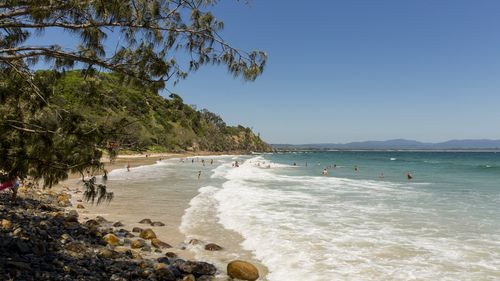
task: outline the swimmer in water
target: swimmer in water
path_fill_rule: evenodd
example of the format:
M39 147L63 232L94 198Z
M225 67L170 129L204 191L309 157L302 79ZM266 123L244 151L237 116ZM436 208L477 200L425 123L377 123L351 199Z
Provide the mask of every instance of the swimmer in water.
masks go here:
M408 180L412 180L413 179L413 175L408 171L406 175Z
M384 179L384 173L382 172L381 174L380 172L379 179Z
M323 176L327 176L328 174L328 172L326 168L324 168L322 174Z
M356 171L358 171L358 166L356 164L354 167L355 172Z

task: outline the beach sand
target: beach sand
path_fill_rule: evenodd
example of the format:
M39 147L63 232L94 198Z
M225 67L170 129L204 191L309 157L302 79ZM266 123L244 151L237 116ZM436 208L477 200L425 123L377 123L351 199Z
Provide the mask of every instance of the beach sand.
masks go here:
M124 228L130 230L134 227L151 228L157 235L159 239L173 246L171 251L186 259L195 259L194 253L186 248L190 248L189 241L193 237L186 237L179 229L184 214L192 198L198 194L197 188L187 190L175 189L176 181L175 177L168 183L172 188L166 188L164 194L157 194L141 193L142 187L121 189L111 183L108 186L109 191L113 192L115 197L111 202L98 205L87 202L83 199L83 188L80 175L72 175L69 179L55 187L55 190L63 189L72 195L71 200L72 205L69 209L78 211L82 220L93 219L97 216L101 216L112 222L121 222ZM125 173L126 165L130 165L131 175L139 170L141 166L145 166L154 164L161 159L183 158L214 155L209 153L195 153L176 154L165 153L161 154L148 154L147 158L145 154L129 155L120 155L111 164L109 160L103 157L102 161L111 179L113 175L112 171ZM147 224L142 224L138 222L146 218L162 222L166 226L151 226ZM76 208L79 204L82 208Z

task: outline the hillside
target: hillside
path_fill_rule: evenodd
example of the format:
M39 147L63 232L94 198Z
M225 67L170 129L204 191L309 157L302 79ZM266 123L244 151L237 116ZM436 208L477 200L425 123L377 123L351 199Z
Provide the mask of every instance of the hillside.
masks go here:
M115 74L100 74L96 76L86 77L79 71L70 71L62 74L49 71L40 71L35 74L42 80L49 80L53 93L52 101L69 110L77 112L93 123L101 130L108 130L110 137L106 141L108 145L120 150L159 151L212 151L216 152L229 151L270 151L270 146L263 141L248 128L241 126L229 126L217 115L206 110L198 110L184 103L180 96L172 93L168 99L161 96L154 90L129 81L124 80Z

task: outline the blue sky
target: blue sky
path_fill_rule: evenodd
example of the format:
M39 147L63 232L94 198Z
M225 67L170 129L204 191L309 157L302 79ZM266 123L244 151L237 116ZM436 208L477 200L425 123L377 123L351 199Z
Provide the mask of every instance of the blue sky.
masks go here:
M363 140L381 140L393 138L406 138L424 141L439 141L458 138L500 138L500 94L500 1L357 1L299 1L253 0L248 6L234 1L222 1L215 14L225 22L224 38L241 48L266 50L270 58L263 76L251 83L232 78L224 68L206 67L171 89L183 97L186 102L218 113L230 124L240 123L252 127L271 143L345 142Z
M224 67L205 66L170 90L179 94L187 102L220 114L227 123L251 127L270 143L310 143L341 142L403 138L425 141L439 141L462 138L487 138L500 139L500 17L500 1L422 0L375 1L371 0L315 0L307 1L252 0L248 6L242 1L225 0L220 2L213 14L225 22L224 38L235 46L246 50L257 49L266 51L269 56L267 67L263 75L254 82L245 82L228 74ZM61 34L47 33L41 40L49 42L60 39Z

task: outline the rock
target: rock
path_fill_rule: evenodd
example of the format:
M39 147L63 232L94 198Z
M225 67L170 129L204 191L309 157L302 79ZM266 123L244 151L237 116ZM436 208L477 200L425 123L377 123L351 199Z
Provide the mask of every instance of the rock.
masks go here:
M183 281L196 281L196 279L194 275L190 274L189 274L185 276L184 276L182 280Z
M176 278L181 278L182 274L177 267L173 265L169 265L168 267L173 274L174 274Z
M175 275L171 271L166 264L160 263L158 263L153 266L153 267L157 276L158 276L160 280L170 281L174 281L177 279Z
M143 229L138 227L133 227L132 232L134 232L139 233L143 231Z
M170 260L166 257L160 257L156 259L158 260L157 261L160 263L170 264Z
M109 221L107 221L104 217L100 216L97 216L95 220L100 224L107 223L109 223Z
M6 219L2 219L1 223L1 227L4 229L11 229L12 227L12 222Z
M19 237L23 235L23 231L22 228L19 227L17 228L12 232L12 236L17 237Z
M204 250L213 251L219 251L224 249L222 247L218 245L213 243L208 243L210 244L206 244L204 248L206 249Z
M85 209L85 207L81 204L77 204L76 208L79 209Z
M151 247L149 245L145 245L145 246L141 248L141 251L146 252L151 252Z
M142 260L143 258L141 254L136 251L131 251L131 256L133 259L137 259Z
M131 248L134 249L142 248L146 246L146 242L145 241L141 239L136 239L138 240L133 240L131 243Z
M147 270L142 270L139 274L140 277L144 279L149 279L150 274L151 276L151 271L146 269Z
M87 247L82 243L74 241L75 242L70 242L64 246L64 250L65 249L72 252L81 253L85 252L87 249Z
M114 248L114 251L119 252L117 253L123 254L130 255L131 250L127 247L123 246L118 246Z
M39 241L37 241L34 245L32 249L34 254L40 257L45 255L47 251L46 250L45 244Z
M149 229L144 229L144 230L140 232L140 237L144 239L150 239L157 238L157 237L153 230L148 228Z
M164 242L156 238L152 238L151 241L151 245L156 248L163 249L168 248L172 248L172 246L167 243Z
M252 264L244 261L238 260L234 260L229 263L227 267L227 272L230 277L233 278L244 280L253 281L258 279L259 277L259 273L257 268Z
M123 227L124 225L124 224L118 221L119 222L114 223L113 226L114 227Z
M157 221L155 222L153 222L149 225L154 226L165 226L165 224L161 222Z
M184 261L179 259L174 262L175 265L177 265L178 269L183 272L188 274L192 274L196 276L203 275L214 275L217 271L215 266L211 264L205 262L189 261Z
M99 227L101 225L98 221L92 219L88 220L83 224L89 228L95 227Z
M79 216L77 211L75 210L71 210L65 218L65 222L78 222L78 216Z
M147 218L145 219L144 219L140 221L139 222L139 223L144 224L150 224L153 222L149 219Z
M57 200L59 204L64 203L62 204L67 203L68 203L70 199L70 195L66 193L62 193L57 196Z
M73 240L71 236L69 234L65 233L63 234L62 234L60 238L60 242L63 244L66 244L72 241Z
M119 253L113 250L112 250L105 248L100 248L97 253L99 257L103 258L114 259L118 257L119 257Z
M177 258L178 256L176 253L172 252L166 252L165 255L166 257L171 258Z
M7 264L7 266L11 266L19 269L28 271L32 269L31 268L30 264L23 262L13 261L9 261L5 264Z
M21 240L17 240L16 243L16 245L19 251L24 254L30 252L30 248L27 243L26 243Z
M107 233L103 238L109 245L113 245L114 246L119 245L120 241L120 239L118 237L111 233Z

